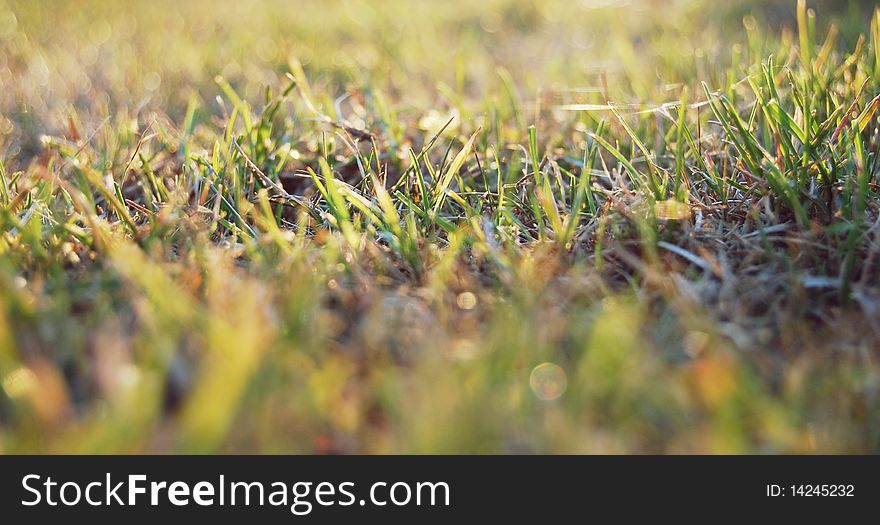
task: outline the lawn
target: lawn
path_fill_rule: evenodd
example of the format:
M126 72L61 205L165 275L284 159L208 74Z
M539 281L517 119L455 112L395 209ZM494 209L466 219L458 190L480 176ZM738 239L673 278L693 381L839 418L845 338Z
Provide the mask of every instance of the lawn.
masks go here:
M0 453L877 453L880 449L880 12L872 2L744 1L732 7L690 0L284 1L280 0L100 1L0 0Z

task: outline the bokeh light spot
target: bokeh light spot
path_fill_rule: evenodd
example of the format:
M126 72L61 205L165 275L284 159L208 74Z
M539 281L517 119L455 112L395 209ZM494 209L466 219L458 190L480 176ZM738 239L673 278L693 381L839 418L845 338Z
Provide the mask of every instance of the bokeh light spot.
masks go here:
M456 301L459 308L466 310L470 310L474 308L477 303L477 299L475 295L471 292L463 292L458 295Z
M11 399L16 399L25 395L36 387L37 381L35 376L31 370L23 367L16 369L9 373L3 378L2 385L4 390Z
M559 398L565 391L567 387L567 377L563 368L553 363L546 362L537 366L532 370L529 381L530 387L534 395L540 399L546 401L551 401Z

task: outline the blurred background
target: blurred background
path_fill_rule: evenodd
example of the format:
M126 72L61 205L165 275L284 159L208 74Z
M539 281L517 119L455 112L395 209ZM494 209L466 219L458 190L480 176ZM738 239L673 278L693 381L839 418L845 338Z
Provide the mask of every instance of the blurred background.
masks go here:
M747 42L759 49L780 34L754 30L750 41L745 30L761 26L790 32L795 26L794 1L775 0L722 3L687 0L506 0L429 2L345 0L310 1L256 0L129 1L82 0L74 2L31 0L1 0L0 5L0 115L0 139L6 143L7 155L24 163L38 151L40 134L62 134L72 111L94 126L110 114L138 115L146 110L160 110L179 122L194 95L209 109L217 109L211 102L219 92L213 78L221 74L248 101L260 100L262 89L281 86L293 58L302 64L318 92L341 96L348 90L378 88L397 101L400 112L461 107L467 111L481 111L487 98L503 91L496 69L503 68L523 98L534 100L540 88L568 101L587 99L605 77L614 90L616 101L650 103L663 94L654 88L687 79L695 81L718 79L732 60L745 58ZM852 48L876 3L850 0L810 1L821 12L821 26L837 20L844 46Z

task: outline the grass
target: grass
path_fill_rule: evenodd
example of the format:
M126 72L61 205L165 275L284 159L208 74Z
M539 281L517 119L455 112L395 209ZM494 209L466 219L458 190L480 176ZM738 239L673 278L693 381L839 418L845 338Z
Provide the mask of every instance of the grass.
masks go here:
M880 91L880 13L851 1L847 7L763 1L726 9L691 1L573 2L305 2L295 8L284 2L53 2L3 0L0 11L0 452L586 453L876 453L880 444L878 114Z

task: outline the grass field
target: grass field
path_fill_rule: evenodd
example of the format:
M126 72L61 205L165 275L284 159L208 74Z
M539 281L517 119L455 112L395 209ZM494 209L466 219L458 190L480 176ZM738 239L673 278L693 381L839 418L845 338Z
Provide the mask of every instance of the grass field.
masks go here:
M841 453L880 452L880 134L880 13L872 2L739 2L734 8L687 0L381 1L0 1L0 453L286 452L317 453Z

